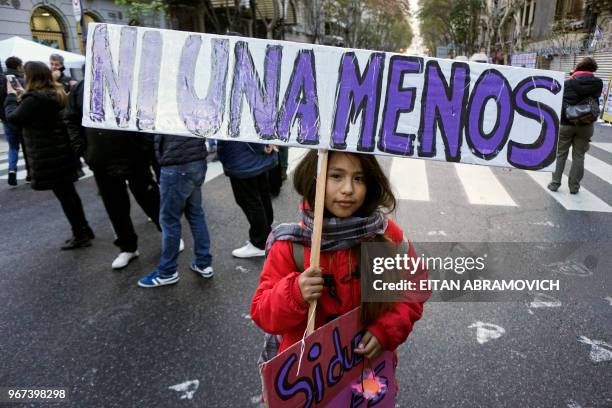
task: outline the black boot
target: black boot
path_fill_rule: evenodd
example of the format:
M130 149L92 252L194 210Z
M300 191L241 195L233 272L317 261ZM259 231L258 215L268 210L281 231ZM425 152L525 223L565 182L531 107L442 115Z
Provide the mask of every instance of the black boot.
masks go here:
M92 245L92 241L95 237L94 233L89 226L87 226L77 233L70 239L66 240L60 250L69 250L81 248L88 247Z
M11 186L17 186L17 182L16 173L15 171L9 171L8 176L8 184Z

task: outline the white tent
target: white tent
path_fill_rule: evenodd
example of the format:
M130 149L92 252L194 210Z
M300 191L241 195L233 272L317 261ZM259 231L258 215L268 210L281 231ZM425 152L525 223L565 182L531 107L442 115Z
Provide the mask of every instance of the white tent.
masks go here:
M85 63L85 56L78 54L60 50L37 43L33 41L26 40L16 36L0 41L0 60L5 68L5 61L7 57L15 56L19 57L24 63L28 61L39 61L48 63L50 55L55 53L64 56L64 66L67 68L73 68L80 69Z

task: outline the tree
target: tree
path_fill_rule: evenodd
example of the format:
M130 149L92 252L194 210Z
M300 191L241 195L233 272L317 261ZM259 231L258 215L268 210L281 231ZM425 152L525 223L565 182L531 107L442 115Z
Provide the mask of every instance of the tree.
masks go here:
M420 29L424 42L430 50L434 50L440 45L452 45L456 53L465 54L471 54L479 49L478 38L479 19L483 5L480 0L419 0L419 8L417 16L420 22Z
M345 46L352 48L364 48L391 51L397 51L401 48L407 48L412 40L412 31L408 22L409 10L409 0L333 0L324 3L325 19L330 30L329 34L341 37L345 40Z

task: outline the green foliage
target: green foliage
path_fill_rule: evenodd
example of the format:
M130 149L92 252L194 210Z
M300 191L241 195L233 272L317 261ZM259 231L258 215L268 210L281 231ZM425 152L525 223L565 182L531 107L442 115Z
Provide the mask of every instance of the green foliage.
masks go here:
M166 11L169 2L165 2L161 0L153 0L149 1L143 0L113 0L116 4L124 6L124 8L128 14L132 19L136 19L142 16L150 15L156 12L162 11Z
M478 49L477 39L480 14L484 8L481 0L419 0L419 9L416 15L420 22L420 30L424 42L430 50L435 51L437 46L450 44L454 46L457 53L470 54Z
M328 24L326 34L344 38L346 46L353 48L360 48L387 51L398 51L409 47L412 41L413 33L408 20L408 2L404 0L332 0L324 3L326 20Z

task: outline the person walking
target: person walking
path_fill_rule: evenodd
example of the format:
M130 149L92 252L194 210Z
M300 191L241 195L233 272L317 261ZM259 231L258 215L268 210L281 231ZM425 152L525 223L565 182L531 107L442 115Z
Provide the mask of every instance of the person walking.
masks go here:
M570 105L577 105L589 98L598 101L602 92L603 82L593 74L598 68L596 61L590 57L585 57L576 67L570 78L565 81L561 118L561 123L557 154L556 168L552 175L552 180L548 185L548 189L555 192L559 189L570 147L572 148L572 163L568 181L570 194L578 194L580 187L580 183L584 174L584 163L585 155L589 148L591 138L594 132L594 123L584 124L573 124L566 118L566 108Z
M268 171L278 165L278 155L272 146L252 143L218 140L217 144L218 154L224 170L225 175L229 177L236 203L240 206L250 225L249 232L249 239L244 246L231 252L234 257L242 258L259 257L265 255L265 245L273 220L273 210L270 189Z
M138 239L130 214L130 201L128 187L137 202L146 214L155 224L161 232L159 221L160 198L158 185L153 178L150 168L153 151L153 142L149 135L137 132L86 128L82 127L84 81L79 81L70 94L68 108L65 115L65 120L73 149L78 157L83 157L93 173L102 200L116 235L115 244L121 251L111 264L112 269L123 269L134 259L139 256Z
M90 246L94 235L86 219L81 200L73 183L78 179L75 156L71 149L70 142L63 119L62 112L67 103L67 96L63 89L52 77L50 69L43 62L27 62L24 67L26 81L24 90L19 89L21 96L17 96L17 90L12 87L11 83L7 81L7 95L5 103L5 115L9 123L22 128L25 145L31 169L31 187L35 190L52 190L59 201L72 229L73 237L65 242L61 249L66 250Z
M155 148L161 168L160 175L161 203L160 221L162 230L162 254L158 266L150 273L139 280L138 285L147 288L174 284L179 281L178 266L177 262L181 237L181 219L184 214L190 226L194 243L194 252L195 258L189 268L204 278L211 278L214 274L210 249L210 239L204 211L202 205L202 195L201 190L205 179L207 168L207 158L206 139L200 138L169 135L156 135Z
M23 147L23 139L21 129L17 126L8 123L4 110L4 104L7 94L7 75L12 75L19 84L22 89L26 81L23 79L23 67L22 60L14 56L6 59L5 64L7 68L6 73L0 76L0 119L3 123L4 133L9 147L8 156L8 184L11 186L17 186L17 170L20 147ZM23 151L24 159L26 167L26 182L30 182L29 167L27 161L27 155L24 148Z

